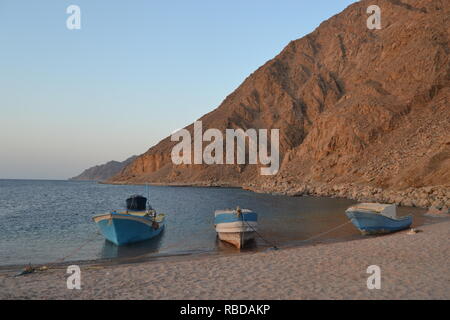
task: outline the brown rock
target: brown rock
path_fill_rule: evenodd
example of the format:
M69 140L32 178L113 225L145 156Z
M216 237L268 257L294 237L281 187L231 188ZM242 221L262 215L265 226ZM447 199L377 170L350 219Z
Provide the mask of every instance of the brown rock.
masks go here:
M440 208L435 206L431 206L427 212L426 214L428 215L435 216L450 216L449 208L447 207Z
M319 189L321 193L354 198L363 197L383 199L392 203L403 203L408 197L415 206L429 206L433 196L441 195L435 188L442 188L442 204L450 203L450 60L450 41L448 32L450 24L450 2L439 0L406 0L400 1L380 0L363 0L355 3L339 14L322 23L314 32L288 44L281 53L254 72L214 110L201 118L204 129L253 128L280 128L280 147L281 157L280 180L292 182L286 188L307 183L326 186L355 184L354 188L331 190ZM265 183L275 178L260 176L256 166L206 165L173 166L169 155L174 144L168 137L139 157L109 181L115 183L195 183L214 177L219 185L252 183L252 190L281 191ZM382 8L383 30L369 30L365 27L367 6L377 4ZM372 193L359 194L361 187L369 185L380 190L405 191L404 195L379 191L377 197ZM412 192L425 187L419 195L413 196ZM314 187L305 192L314 194ZM192 133L193 125L187 127Z

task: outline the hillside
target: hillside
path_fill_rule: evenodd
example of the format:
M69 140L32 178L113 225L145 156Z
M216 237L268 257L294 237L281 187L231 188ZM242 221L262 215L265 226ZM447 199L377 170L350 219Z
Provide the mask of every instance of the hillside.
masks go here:
M314 32L300 39L290 42L281 53L254 72L214 110L201 118L204 129L249 128L280 129L281 170L275 177L260 177L256 165L190 165L176 166L171 163L170 152L175 143L168 137L137 158L111 179L109 183L145 183L216 185L235 185L261 192L275 192L296 195L308 194L346 197L361 200L374 200L421 206L442 206L450 204L450 67L449 58L450 2L445 0L372 0L357 2L339 14L322 23ZM366 27L367 7L375 4L381 7L382 13L382 30L370 30ZM192 132L192 125L186 128Z
M104 164L92 167L85 170L79 175L68 180L81 180L104 181L109 179L120 172L124 168L136 159L137 156L133 156L122 162L114 161L110 161Z

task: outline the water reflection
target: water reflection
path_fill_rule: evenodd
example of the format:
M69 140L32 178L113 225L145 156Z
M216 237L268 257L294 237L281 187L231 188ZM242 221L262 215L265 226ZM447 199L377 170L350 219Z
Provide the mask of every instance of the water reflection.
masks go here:
M165 230L163 229L159 235L154 238L136 243L130 244L128 245L118 246L111 242L107 240L105 240L102 248L100 254L101 259L123 258L134 258L148 255L157 254L161 248L162 238L164 234Z
M246 241L245 246L244 248L238 249L234 246L228 242L222 241L217 237L216 238L216 250L221 252L222 253L234 253L241 252L254 251L258 249L258 244L256 239L253 239Z

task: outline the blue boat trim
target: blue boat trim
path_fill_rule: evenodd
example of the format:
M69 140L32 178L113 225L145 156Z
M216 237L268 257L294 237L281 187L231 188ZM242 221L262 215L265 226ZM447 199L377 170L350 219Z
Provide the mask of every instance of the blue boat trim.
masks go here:
M233 213L221 213L216 215L215 217L214 224L227 223L241 221L257 221L257 214L253 212L248 212L250 213L243 213L239 216Z
M389 218L380 214L371 213L359 211L347 211L346 215L357 228L364 233L372 234L381 233L386 233L398 231L405 229L410 227L412 223L412 216L408 216L396 219Z
M153 224L152 218L124 214L113 212L108 214L97 215L93 217L97 224L101 232L106 239L117 245L122 245L147 240L155 237L160 234L164 227L164 216L157 224ZM98 219L104 216L108 216L109 218Z

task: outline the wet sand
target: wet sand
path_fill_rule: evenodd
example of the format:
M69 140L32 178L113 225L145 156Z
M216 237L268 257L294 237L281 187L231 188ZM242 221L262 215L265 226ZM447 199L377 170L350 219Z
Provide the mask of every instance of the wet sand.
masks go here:
M421 232L411 235L406 231L379 237L369 237L362 240L315 245L272 251L222 256L187 257L170 260L160 260L118 265L81 265L81 290L68 290L66 284L67 275L64 267L14 278L15 271L1 271L0 276L0 299L7 299L450 299L450 220L444 218L441 222L420 227ZM381 289L368 290L366 268L374 264L381 268Z

